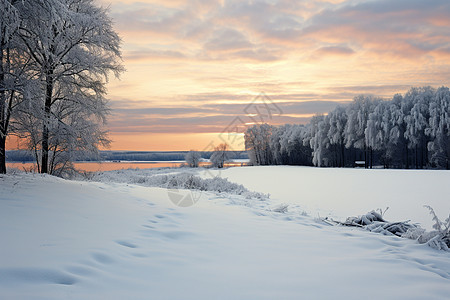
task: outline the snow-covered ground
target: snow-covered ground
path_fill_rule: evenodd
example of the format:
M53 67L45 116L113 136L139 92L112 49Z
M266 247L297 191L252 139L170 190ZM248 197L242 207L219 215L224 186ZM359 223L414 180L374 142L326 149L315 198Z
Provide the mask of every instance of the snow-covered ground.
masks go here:
M331 217L344 221L346 217L360 215L375 209L380 209L384 210L389 207L385 214L386 219L393 221L404 221L408 220L430 230L433 224L432 219L424 205L430 205L443 220L450 215L450 171L440 170L420 170L352 169L300 167L292 166L262 166L260 167L231 168L223 170L208 170L201 173L202 177L206 178L219 175L232 181L241 183L248 189L270 194L272 199L303 210L312 216Z
M113 173L95 178L103 182L69 181L49 176L26 174L0 176L0 299L362 299L448 299L450 294L450 256L448 252L438 251L412 240L376 234L358 229L328 226L314 219L316 211L337 216L357 215L378 207L390 206L386 219L400 217L419 221L414 214L420 209L426 221L429 216L421 204L430 204L444 217L449 213L448 173L437 171L381 171L323 169L288 167L247 167L222 170L220 174L252 190L272 194L270 199L249 199L241 195L211 192L198 193L199 201L189 208L173 205L171 192L163 188L145 186L150 181L138 180L133 185L129 182L134 170ZM147 174L141 170L141 177L177 172L173 170L148 170ZM189 170L210 177L216 170ZM284 203L289 204L287 213L275 212ZM405 218L397 211L397 206L405 210ZM312 216L302 215L303 209Z

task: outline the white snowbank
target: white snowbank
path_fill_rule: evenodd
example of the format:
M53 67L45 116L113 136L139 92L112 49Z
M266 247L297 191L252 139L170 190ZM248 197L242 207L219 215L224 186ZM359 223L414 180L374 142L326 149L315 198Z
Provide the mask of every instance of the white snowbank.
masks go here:
M351 216L357 216L378 208L383 209L389 207L384 217L390 221L404 221L409 220L413 223L417 223L428 230L432 227L433 222L428 210L423 205L432 206L443 221L450 214L450 171L440 170L421 170L345 169L319 168L288 166L263 166L256 167L230 168L219 172L221 176L227 178L232 182L237 182L244 185L248 189L264 193L269 193L271 198L290 205L291 207L298 206L312 216L330 217L343 220ZM204 177L215 176L219 171L213 170L203 174Z
M0 299L340 299L380 298L385 299L446 299L450 293L450 257L447 252L438 251L409 240L380 235L356 229L333 227L318 223L312 218L281 207L278 200L247 199L241 196L203 192L195 206L184 208L173 206L166 189L134 185L126 183L109 183L69 181L49 176L23 174L0 176ZM263 168L239 168L250 176L266 172ZM271 179L289 180L277 173ZM230 175L239 172L237 168L224 171ZM297 186L291 192L300 190Z

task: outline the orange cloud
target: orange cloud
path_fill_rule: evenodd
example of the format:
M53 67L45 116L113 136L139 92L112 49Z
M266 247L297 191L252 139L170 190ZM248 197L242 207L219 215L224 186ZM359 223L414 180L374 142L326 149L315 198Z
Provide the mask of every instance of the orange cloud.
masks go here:
M188 135L177 133L136 133L128 134L111 133L115 150L128 150L145 151L151 150L154 151L184 151L188 150L207 151L211 151L216 146L224 142L219 133L193 133ZM239 136L234 144L233 150L240 151L244 151L243 142L243 136Z
M450 20L450 3L446 0L413 1L409 0L354 1L340 0L300 1L287 0L269 1L231 0L227 1L151 0L125 0L119 1L109 0L116 27L124 39L123 56L127 71L120 81L112 80L109 87L113 113L110 122L111 135L118 138L112 147L119 150L126 145L144 150L174 150L175 144L183 150L193 148L201 136L221 132L233 117L240 116L242 108L261 92L268 94L278 103L285 105L285 116L272 122L306 122L309 114L324 113L338 103L345 103L361 92L385 96L406 91L410 86L425 85L450 85ZM139 142L132 143L132 136Z

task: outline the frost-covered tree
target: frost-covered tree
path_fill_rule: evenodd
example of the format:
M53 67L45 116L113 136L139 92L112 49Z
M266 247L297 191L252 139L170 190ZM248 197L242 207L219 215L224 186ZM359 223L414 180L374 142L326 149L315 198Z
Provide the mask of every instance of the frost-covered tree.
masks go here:
M274 153L273 156L282 160L277 164L302 165L312 165L311 152L311 148L307 145L304 144L304 140L308 131L304 125L296 124L287 124L276 129L278 137L272 140L278 140L279 144L279 147L272 146L273 149L278 148L280 152L279 154Z
M373 111L373 112L369 114L369 118L367 123L367 127L365 131L366 143L369 148L379 152L381 161L385 168L389 168L392 162L399 136L399 130L391 114L396 109L390 101L379 101Z
M281 141L283 134L286 130L286 125L284 126L276 127L274 128L270 137L269 147L272 154L273 164L277 165L282 164L286 164L285 160L285 156L281 149Z
M431 138L431 140L428 145L428 149L431 153L431 161L436 167L450 169L450 93L449 89L445 87L441 87L436 91L432 101L431 100L429 108L430 116L428 125L424 132Z
M412 150L413 154L413 160L416 168L422 168L428 164L428 151L427 146L430 138L425 133L425 131L429 126L428 122L430 117L430 113L429 108L432 101L435 90L430 87L424 87L422 88L413 88L408 91L404 98L406 102L411 102L412 106L405 118L406 128L404 135L408 143L408 148Z
M185 154L185 160L189 167L194 168L198 167L200 162L201 156L200 152L192 150Z
M397 134L391 121L390 110L391 103L387 101L380 101L374 109L369 115L365 132L366 143L369 148L382 153L381 158L385 168L388 168L392 160L390 148L397 138Z
M442 87L437 90L428 87L410 89L404 96L397 94L390 100L384 100L371 96L358 96L346 107L338 107L325 116L314 116L306 126L294 124L287 124L282 126L258 125L249 128L245 134L246 145L250 159L253 164L296 164L322 166L344 166L352 165L355 160L365 160L365 168L371 167L375 164L381 164L386 168L392 167L417 168L430 167L449 168L450 152L450 93L448 88Z
M0 0L0 91L0 173L6 173L6 139L9 132L10 122L13 111L18 101L23 93L24 73L27 63L20 54L18 34L20 23L19 13L15 5L18 1L12 0Z
M250 163L254 165L269 165L273 163L271 150L270 147L270 139L272 134L273 126L265 124L251 126L247 129L244 134L246 150L249 156Z
M382 119L382 128L385 140L385 145L384 153L382 153L381 158L385 168L388 168L392 165L400 168L405 162L403 151L408 148L404 134L406 129L406 125L404 121L403 98L401 94L396 94L391 101L389 101L385 110L384 111L384 115Z
M335 166L340 167L345 167L346 152L345 145L345 129L347 122L347 114L345 108L341 106L337 106L333 111L328 114L328 120L330 127L327 136L331 147L335 157Z
M120 63L120 39L113 29L106 9L96 6L93 0L42 0L38 1L21 1L17 4L22 22L20 29L20 36L28 55L32 58L35 72L41 85L31 104L23 105L20 120L29 119L29 123L19 122L22 135L29 138L31 148L40 155L40 172L50 173L56 170L55 162L59 160L57 156L71 159L76 152L96 151L99 146L107 146L106 132L102 128L108 114L106 95L106 86L109 72L117 76L123 69ZM40 122L40 126L31 128L27 125L37 126ZM66 155L58 155L63 151Z
M229 159L229 151L228 153L229 148L227 144L223 143L214 148L214 151L210 158L213 167L222 168L224 167L224 163Z
M330 141L328 137L328 133L330 128L330 124L327 116L317 115L312 118L311 123L312 128L310 142L310 146L312 150L312 163L316 166L321 167L325 166L330 166L331 162L331 154L329 150L330 146Z
M311 158L311 149L309 145L305 140L308 134L308 128L303 125L295 124L288 124L281 126L273 126L265 124L250 126L245 133L245 142L247 151L251 164L256 165L282 164L297 165L312 165Z
M373 161L373 149L367 145L366 141L365 132L370 113L372 113L377 104L381 99L370 96L361 95L354 98L354 101L348 106L347 111L348 119L345 131L345 140L347 148L354 147L364 151L365 168L372 167Z

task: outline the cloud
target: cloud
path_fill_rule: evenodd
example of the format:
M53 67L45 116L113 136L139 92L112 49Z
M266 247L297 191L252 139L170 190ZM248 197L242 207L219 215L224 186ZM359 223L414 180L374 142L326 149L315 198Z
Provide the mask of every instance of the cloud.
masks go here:
M355 53L356 52L352 49L348 47L342 46L328 46L326 47L322 47L315 51L316 54L323 55L350 55Z
M448 85L450 70L450 2L446 0L322 0L318 1L270 0L143 0L139 1L127 0L118 1L110 0L112 13L116 26L124 40L123 57L129 71L121 82L115 82L110 86L114 115L110 122L113 129L144 132L216 132L228 124L231 118L241 114L244 108L259 92L264 91L283 109L284 115L275 122L305 122L309 114L326 113L339 104L345 104L358 94L373 94L386 97L419 85ZM126 102L128 98L143 100Z
M304 36L324 42L336 42L354 44L367 53L375 53L384 56L388 55L408 59L418 59L432 50L450 44L450 28L433 24L434 15L446 12L447 17L450 13L450 2L442 0L421 1L417 0L384 0L382 1L371 1L354 4L345 4L326 9L311 18L308 25L304 30Z
M284 103L279 105L282 110L284 114L301 114L305 115L318 114L325 114L333 110L339 105L344 105L349 102L325 101L307 101L305 102L298 102Z
M352 48L344 46L323 46L313 52L310 57L309 60L313 61L318 60L325 58L346 57L355 54L355 52Z
M115 104L109 126L112 132L149 132L153 133L170 132L201 133L223 132L237 118L246 122L250 123L254 120L245 113L252 101L237 103L212 103L206 104L200 107L181 105L163 106L144 107L136 108L134 102L124 100ZM345 104L346 102L327 101L319 100L297 102L291 99L298 99L301 95L272 95L273 99L278 99L276 104L280 111L278 111L270 117L266 116L266 121L274 125L279 125L287 123L306 123L313 114L323 114L330 111L340 104ZM217 95L215 98L225 97L230 98L224 95Z
M128 116L134 116L132 117L141 116L162 116L167 118L171 116L184 115L189 115L196 114L196 115L203 114L207 114L214 113L214 111L210 109L201 108L195 107L189 107L182 106L178 107L158 107L136 108L118 108L114 109L113 113L117 115Z
M186 55L179 51L171 50L163 50L145 49L137 50L127 51L123 57L123 59L129 62L134 61L141 61L159 59L157 60L166 59L171 60L182 59L186 57Z
M279 59L293 52L293 48L300 49L306 48L319 54L354 54L360 49L366 53L388 54L399 57L416 58L424 55L433 50L449 46L450 41L448 16L450 12L450 3L445 0L429 0L335 1L253 1L232 0L228 1L178 1L176 6L168 2L151 1L147 2L120 3L113 6L113 14L119 29L128 32L145 32L150 36L186 42L191 46L182 50L181 56L193 59L187 52L197 50L198 59L205 58L205 54L198 50L203 48L206 52L217 51L230 51L233 55L223 55L224 59L235 58L257 59L263 61ZM219 60L220 56L209 55ZM171 51L180 52L179 48Z
M119 3L113 6L112 16L119 30L127 32L134 31L143 31L157 33L172 33L178 30L192 19L195 15L189 10L183 8L172 7L153 3L135 2L131 4Z
M412 87L409 85L361 85L359 86L342 86L329 88L328 90L334 92L342 92L355 93L362 94L360 93L373 94L384 94L388 93L393 95L393 93L407 90Z
M211 51L219 51L238 50L245 49L253 47L252 43L249 42L248 38L244 36L241 32L231 28L224 28L214 32L212 37L205 43L204 48Z

